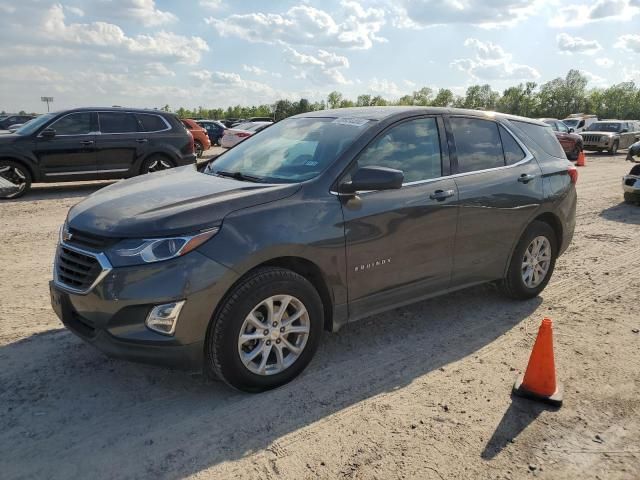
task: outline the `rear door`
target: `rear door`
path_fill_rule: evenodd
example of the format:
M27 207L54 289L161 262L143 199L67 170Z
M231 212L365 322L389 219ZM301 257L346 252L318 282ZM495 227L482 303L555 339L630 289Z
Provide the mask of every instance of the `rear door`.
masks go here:
M141 132L135 114L128 112L106 111L98 113L100 133L96 140L97 158L97 173L101 179L121 178L128 175L138 173L133 171L137 160L145 153L148 141L147 133Z
M61 181L94 179L96 174L96 153L95 144L97 125L96 115L92 112L85 111L68 114L56 120L46 127L55 130L55 136L51 138L44 138L40 133L34 142L34 152L38 160L41 171L47 181Z
M455 182L448 177L449 165L443 121L435 117L423 117L401 122L390 127L369 144L350 168L349 174L364 166L379 166L402 170L405 176L403 187L397 190L363 192L354 197L344 197L342 202L345 225L350 318L355 319L385 308L390 304L397 304L448 288L453 264L453 248L458 210L456 206L457 192Z
M502 277L514 243L544 198L541 171L536 161L521 143L503 126L492 120L461 116L452 116L447 119L454 145L452 159L455 182L458 187L460 212L455 247L455 264L452 281L452 286L461 286L498 279Z

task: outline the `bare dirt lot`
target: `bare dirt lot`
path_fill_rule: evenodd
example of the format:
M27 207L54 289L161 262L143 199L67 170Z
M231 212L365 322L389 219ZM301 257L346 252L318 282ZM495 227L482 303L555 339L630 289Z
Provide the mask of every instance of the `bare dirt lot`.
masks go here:
M491 287L480 287L420 303L353 324L334 334L326 333L316 358L302 376L283 388L260 395L246 395L198 376L109 359L65 330L49 306L48 283L59 228L69 207L104 184L37 186L25 199L0 204L0 478L285 478L400 478L445 479L524 478L639 479L640 467L640 207L622 204L621 178L630 168L623 156L591 155L585 168L580 169L578 223L572 246L559 261L553 280L540 298L522 303L506 300ZM526 364L540 320L546 315L554 319L557 373L565 388L565 404L558 412L531 401L509 397L513 381Z

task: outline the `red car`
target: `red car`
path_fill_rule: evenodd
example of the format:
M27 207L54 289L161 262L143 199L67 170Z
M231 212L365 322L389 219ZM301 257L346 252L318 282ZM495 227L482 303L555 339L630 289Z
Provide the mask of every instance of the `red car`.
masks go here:
M207 130L191 119L182 119L182 122L188 130L192 135L194 139L194 146L195 152L198 158L202 156L204 151L211 148L211 143L208 135Z
M577 160L579 154L583 149L583 139L580 135L575 133L565 124L561 120L548 118L541 118L539 120L544 122L551 126L555 134L567 156L568 159L573 160Z

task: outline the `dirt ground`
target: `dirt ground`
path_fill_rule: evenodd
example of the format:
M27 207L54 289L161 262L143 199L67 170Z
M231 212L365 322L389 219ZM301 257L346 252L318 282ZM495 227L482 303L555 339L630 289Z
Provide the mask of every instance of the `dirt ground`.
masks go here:
M245 395L198 376L109 359L65 330L49 306L48 285L59 227L69 207L104 184L36 186L27 198L0 204L0 478L28 478L274 478L291 479L338 478L378 479L521 478L640 479L640 207L622 204L621 178L630 168L623 156L589 155L587 167L580 169L577 229L572 246L559 261L552 281L540 298L522 303L506 300L490 287L481 287L426 301L353 324L334 334L326 333L316 358L302 376L283 388L260 395ZM554 319L555 349L559 380L565 384L565 405L558 411L509 395L514 379L525 367L539 323L545 315Z

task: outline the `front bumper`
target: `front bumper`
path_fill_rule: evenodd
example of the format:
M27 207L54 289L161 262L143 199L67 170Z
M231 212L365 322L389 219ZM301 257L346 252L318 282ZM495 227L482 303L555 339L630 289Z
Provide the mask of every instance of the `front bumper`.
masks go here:
M628 175L623 177L623 190L625 193L638 198L640 201L640 176L632 175Z
M583 150L605 150L610 148L613 144L613 137L610 137L598 135L583 135Z
M66 327L81 338L112 357L194 371L202 369L204 345L207 329L218 301L237 277L234 272L196 251L174 260L139 266L112 269L102 281L85 295L71 292L58 282L50 282L51 301L53 309ZM175 334L171 336L161 334L148 329L144 323L153 306L179 300L186 300L176 326Z

